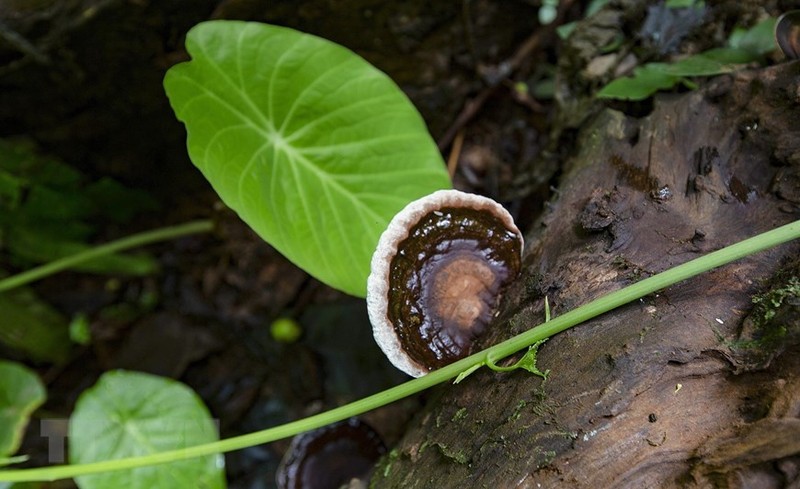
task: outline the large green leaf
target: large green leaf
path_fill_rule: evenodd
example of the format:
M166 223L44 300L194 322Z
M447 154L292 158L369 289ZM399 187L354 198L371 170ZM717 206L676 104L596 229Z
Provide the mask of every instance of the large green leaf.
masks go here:
M450 185L441 157L421 118L402 91L387 76L350 51L319 38L282 27L232 21L211 21L196 26L187 34L186 47L193 60L170 68L163 84L178 118L187 125L189 155L227 205L234 209L261 237L302 268L325 283L357 296L365 296L370 259L379 237L393 215L409 201Z
M19 448L24 430L29 420L30 414L42 404L46 397L45 389L35 372L17 363L0 360L0 458L13 454Z
M103 375L94 387L87 390L79 398L69 424L69 457L71 463L84 463L116 459L187 447L217 440L216 429L204 404L192 390L177 381L141 373L114 370ZM110 488L147 489L199 488L206 489L224 488L225 484L221 454L172 463L129 470L77 477L76 482L81 489L106 489Z

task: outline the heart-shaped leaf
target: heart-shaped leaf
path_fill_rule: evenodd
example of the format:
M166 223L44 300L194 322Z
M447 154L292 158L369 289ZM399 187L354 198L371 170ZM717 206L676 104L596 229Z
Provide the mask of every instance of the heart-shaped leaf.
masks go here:
M29 420L30 414L42 404L46 397L45 388L36 374L28 368L13 362L0 360L0 458L13 454L19 448L24 430Z
M69 431L69 457L72 464L111 460L188 447L217 440L217 431L204 404L192 390L177 381L142 373L122 371L113 371L103 375L95 385L80 395L70 420ZM185 488L221 489L225 487L222 455L215 455L166 464L78 477L75 481L81 489L127 488L132 489L160 489Z
M441 156L427 131L423 120L402 91L384 74L352 52L331 42L283 27L234 21L214 21L199 24L187 34L186 47L193 60L170 68L163 85L178 118L187 125L189 155L227 205L236 211L259 235L296 264L325 283L357 296L365 296L370 259L379 237L394 214L412 200L450 185Z

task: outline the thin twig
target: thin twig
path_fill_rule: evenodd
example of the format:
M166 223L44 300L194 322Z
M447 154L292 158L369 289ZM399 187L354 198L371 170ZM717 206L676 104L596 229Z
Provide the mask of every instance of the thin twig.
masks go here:
M449 175L451 179L451 181L454 176L461 152L463 142L464 138L464 133L463 129L456 134L450 154L448 158L447 166Z

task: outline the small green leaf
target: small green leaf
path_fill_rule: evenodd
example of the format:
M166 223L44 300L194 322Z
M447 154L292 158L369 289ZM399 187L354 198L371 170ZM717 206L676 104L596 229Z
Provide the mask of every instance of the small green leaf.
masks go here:
M531 373L539 376L546 380L550 370L547 370L543 372L538 369L536 365L536 356L540 345L547 341L547 337L536 342L530 346L522 358L512 365L507 367L498 366L494 360L487 356L486 364L490 369L499 372L511 372L519 369L523 369Z
M88 317L84 313L80 313L74 316L69 324L69 335L71 340L75 343L81 345L88 345L91 341L91 334Z
M548 337L536 342L530 346L522 358L513 365L506 367L498 366L494 360L488 355L485 362L478 363L463 371L457 376L453 383L458 384L465 378L484 365L488 366L492 370L498 372L511 372L521 368L541 377L546 380L550 370L542 372L536 367L536 356L540 345L547 341ZM551 312L548 298L546 295L544 300L545 318L545 323L550 321L551 317Z
M560 25L556 28L556 32L560 39L565 40L572 34L578 26L578 22L576 21L571 22Z
M704 6L705 2L696 0L666 0L665 5L669 8L700 8Z
M46 394L44 386L34 371L17 363L0 360L0 412L0 457L4 458L16 452L19 448L25 428L28 423L31 413L37 409L46 399Z
M613 81L601 89L596 95L600 98L610 98L637 101L646 99L659 90L669 89L672 88L681 81L681 77L667 73L664 69L665 65L660 63L649 63L635 69L632 77L619 78Z
M702 53L690 56L670 64L660 63L649 63L636 68L632 77L620 78L613 81L598 92L598 98L613 98L629 100L643 100L660 90L670 89L681 83L694 89L694 84L688 81L686 77L709 76L732 72L740 67L740 64L750 62L755 59L751 53L740 49L728 48L716 48Z
M744 64L759 60L762 56L775 49L773 36L775 19L768 19L747 30L736 30L731 34L728 47L711 49L685 58L669 64L661 63L649 63L636 68L632 77L616 79L598 91L598 97L631 100L644 100L659 90L670 89L680 83L694 89L694 85L685 77L710 76L732 72Z
M141 190L129 188L110 178L104 177L86 186L85 193L91 201L95 211L117 223L125 223L140 213L158 210L158 204L149 194Z
M30 289L21 287L0 294L0 342L10 348L20 351L33 361L60 363L67 359L71 345L68 333L67 320L54 308L42 300Z
M79 397L69 425L69 457L72 464L104 461L188 447L217 440L216 429L204 404L192 390L177 381L141 373L121 371L104 373L95 385ZM136 469L76 477L75 481L81 489L105 489L109 488L154 489L190 488L220 489L225 487L222 455L213 455L179 462Z
M392 217L410 201L450 185L444 163L419 114L399 88L387 76L350 51L325 40L282 27L235 21L214 21L198 24L187 33L186 47L193 60L171 67L163 83L177 117L187 125L189 155L223 200L265 240L303 269L323 282L357 296L365 297L370 260L380 235Z
M711 76L731 72L741 67L740 65L758 60L757 55L750 51L738 48L726 47L728 48L717 48L706 51L660 67L664 72L672 75L685 77L702 76Z
M730 36L728 43L730 47L746 51L756 57L765 55L773 51L776 48L774 35L777 18L768 18L749 29L735 29Z
M531 373L539 376L546 380L550 370L546 370L543 372L538 369L536 363L536 356L538 353L539 346L548 340L546 339L535 342L528 350L518 362L514 365L516 368L520 368L526 370Z

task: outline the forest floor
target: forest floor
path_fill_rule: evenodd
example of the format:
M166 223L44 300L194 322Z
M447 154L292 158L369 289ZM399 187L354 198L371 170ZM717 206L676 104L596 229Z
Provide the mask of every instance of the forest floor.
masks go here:
M73 346L63 363L32 362L20 352L0 346L0 356L34 365L47 385L48 399L41 412L48 418L67 419L79 395L109 369L124 368L171 377L190 385L205 401L225 437L254 431L329 409L402 382L406 378L389 364L373 341L364 301L334 291L302 272L265 243L221 203L186 155L185 132L169 107L161 82L167 68L187 58L182 44L187 28L204 19L234 18L287 25L346 45L389 74L417 105L449 164L455 188L488 195L505 204L525 233L539 217L559 178L560 156L569 152L572 128L562 124L557 148L551 138L556 115L553 99L562 40L551 26L538 25L538 2L384 2L368 0L276 2L221 1L73 0L31 6L9 1L0 16L0 137L33 142L38 153L59 159L82 172L88 181L108 176L154 197L158 210L141 213L123 225L94 221L91 242L100 243L139 231L206 217L215 219L214 233L186 237L145 248L161 267L157 273L142 277L64 272L36 283L35 292L66 318L87 317L92 342ZM276 469L289 440L232 453L226 456L229 488L272 487ZM426 400L424 395L371 412L364 417L391 445L401 437L406 423ZM49 464L48 442L33 421L22 450L32 455L30 465ZM285 343L271 336L270 324L281 316L295 319L303 332L298 341ZM562 0L557 25L582 18L583 6L578 2ZM0 268L11 274L23 267L1 248ZM67 480L46 487L72 487Z

